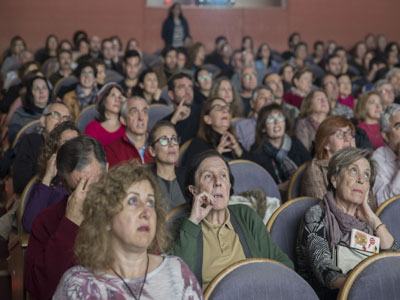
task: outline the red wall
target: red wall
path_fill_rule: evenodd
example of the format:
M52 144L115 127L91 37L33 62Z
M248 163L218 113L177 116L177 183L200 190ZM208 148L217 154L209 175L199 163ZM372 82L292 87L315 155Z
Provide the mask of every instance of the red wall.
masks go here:
M351 47L354 42L364 37L367 32L386 34L389 40L398 40L400 1L390 0L287 0L288 4L286 9L274 8L235 8L231 9L217 8L212 9L191 7L185 9L184 13L189 22L192 36L197 40L204 42L209 50L213 48L213 43L216 36L222 34L227 35L235 49L239 46L242 35L248 34L252 35L257 46L260 42L267 41L274 49L281 50L286 48L288 35L294 31L300 31L304 40L311 43L317 39L327 40L332 39L347 47ZM116 33L125 41L131 37L137 37L144 51L151 52L164 46L160 37L161 25L167 14L167 8L147 8L144 0L70 0L66 1L54 0L0 0L0 51L7 47L12 36L18 34L24 37L31 49L35 49L43 45L47 34L54 33L61 38L72 38L73 32L78 29L84 29L89 33L107 37Z

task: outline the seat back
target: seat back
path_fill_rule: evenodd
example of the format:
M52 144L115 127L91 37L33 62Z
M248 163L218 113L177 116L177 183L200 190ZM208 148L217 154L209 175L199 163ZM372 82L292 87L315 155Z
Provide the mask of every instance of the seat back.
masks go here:
M183 203L173 209L167 214L166 219L168 225L170 225L177 219L181 217L187 213L190 212L191 208L190 204L188 203Z
M292 261L295 261L295 249L297 236L299 231L299 227L307 209L318 203L319 199L315 198L299 197L285 203L274 212L267 224L267 229L270 233L273 240L283 252L285 252Z
M24 232L23 227L21 221L27 202L32 194L33 188L35 184L38 180L38 175L33 176L31 179L25 187L23 192L20 197L20 205L17 213L18 229L20 235L21 233L21 236Z
M267 196L276 198L281 199L281 197L277 186L274 180L270 174L264 168L257 164L253 162L246 160L233 160L229 162L230 168L235 180L233 188L235 194L239 194L246 191L258 188L264 189L263 190Z
M298 299L317 300L318 298L311 286L299 275L281 263L267 259L258 258L256 259L248 259L235 263L224 270L213 279L206 290L204 296L208 300L232 300L255 299L259 300L268 299L280 299L291 300Z
M161 104L153 104L149 106L149 116L147 128L150 132L151 129L157 122L173 112L173 110L170 106Z
M76 122L77 127L83 132L85 131L87 125L92 121L96 119L96 118L99 114L98 112L95 104L90 104L92 105L89 105L82 110L78 116Z
M15 138L13 143L13 147L14 149L19 140L23 135L31 133L36 132L38 131L38 127L40 127L40 120L33 120L20 129Z
M58 97L60 92L63 88L69 87L75 85L79 83L79 79L74 76L70 76L70 77L63 78L59 80L58 80L53 89L52 95L54 99L55 98Z
M358 265L353 270L347 278L345 284L341 290L338 299L341 300L355 300L400 299L400 252L384 252L373 256L372 256L364 260Z
M123 80L124 78L125 77L116 71L108 69L107 71L106 69L106 77L105 81L106 83L113 82L119 82Z
M187 150L189 147L192 141L192 139L191 139L187 141L182 145L180 146L179 153L178 166L180 166L181 168L183 160Z
M400 218L399 220L400 212L400 195L397 195L384 202L378 209L376 212L376 214L387 227L388 230L393 236L397 241L400 241Z
M298 168L291 178L289 183L288 194L288 200L289 200L302 196L301 193L301 184L303 175L310 162L305 162L307 163L304 163L300 166Z

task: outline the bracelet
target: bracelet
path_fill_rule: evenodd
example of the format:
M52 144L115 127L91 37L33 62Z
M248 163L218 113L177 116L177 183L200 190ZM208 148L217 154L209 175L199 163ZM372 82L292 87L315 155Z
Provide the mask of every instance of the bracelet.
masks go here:
M384 226L386 229L386 225L383 223L379 224L375 229L374 232L376 233L378 229L382 226Z

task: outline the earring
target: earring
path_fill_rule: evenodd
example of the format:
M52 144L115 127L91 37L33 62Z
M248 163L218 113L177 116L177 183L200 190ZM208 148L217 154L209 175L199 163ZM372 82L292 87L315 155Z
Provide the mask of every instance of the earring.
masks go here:
M107 231L111 231L111 226L109 225L107 225L106 228Z

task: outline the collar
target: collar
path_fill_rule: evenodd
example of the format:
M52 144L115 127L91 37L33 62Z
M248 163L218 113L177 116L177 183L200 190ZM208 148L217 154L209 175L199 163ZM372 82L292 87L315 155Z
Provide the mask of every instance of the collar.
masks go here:
M124 137L123 135L123 140L128 143L132 144L136 148L134 141L130 138L126 132L125 133ZM146 141L145 145L140 149L145 149L147 146L147 142L148 134L146 131Z
M230 230L234 230L234 229L230 220L230 214L228 209L226 207L225 209L226 219L224 223L222 225L214 224L213 224L210 222L205 218L203 219L202 224L204 225L204 229L210 231L212 231L219 228L225 227Z
M397 160L397 156L396 155L389 146L386 145L383 147L384 151L384 157L387 162L393 162Z

